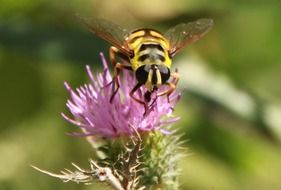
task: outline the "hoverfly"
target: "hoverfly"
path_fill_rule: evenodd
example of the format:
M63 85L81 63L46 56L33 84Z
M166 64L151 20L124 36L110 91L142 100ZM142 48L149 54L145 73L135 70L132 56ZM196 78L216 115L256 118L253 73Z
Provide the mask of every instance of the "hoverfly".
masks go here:
M169 29L163 34L156 30L147 28L142 28L130 31L106 20L94 18L88 18L77 16L80 21L94 34L108 42L112 45L109 51L110 59L114 67L114 75L112 83L113 85L113 92L109 102L112 102L120 86L118 77L121 70L124 69L134 71L137 82L134 87L130 92L130 96L137 102L144 105L146 111L148 107L147 104L151 98L151 94L157 90L160 85L167 85L168 89L157 94L156 97L166 95L169 102L169 95L174 91L179 80L179 76L177 71L173 72L170 71L173 57L183 48L187 45L193 43L199 39L209 31L213 24L213 19L201 19L191 22L179 24ZM133 95L142 86L146 86L147 91L144 95L144 100L139 99ZM117 57L126 60L122 63L117 61ZM173 77L173 82L168 81Z

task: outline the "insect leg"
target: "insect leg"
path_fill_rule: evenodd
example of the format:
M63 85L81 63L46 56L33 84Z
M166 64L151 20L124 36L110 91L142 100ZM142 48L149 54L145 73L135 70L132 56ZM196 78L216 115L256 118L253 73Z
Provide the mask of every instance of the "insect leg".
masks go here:
M157 97L165 95L167 95L167 99L169 103L170 101L169 97L170 95L175 89L178 83L179 79L179 75L177 69L175 72L171 73L172 78L173 76L173 80L172 82L168 82L164 83L164 84L169 86L169 89L163 92L157 94Z
M134 87L130 92L130 94L129 94L132 99L139 103L143 105L145 110L144 115L145 115L148 109L148 107L146 103L146 102L143 101L135 97L134 94L142 85L143 84L137 83Z
M177 85L179 81L180 75L179 77L178 71L177 67L175 70L176 71L171 73L171 77L173 77L173 82L177 87Z
M131 65L127 64L122 64L118 62L117 61L116 56L119 56L121 58L126 59L126 56L121 53L116 47L112 46L111 45L109 53L111 62L113 64L114 68L114 74L113 79L109 84L113 83L112 84L112 92L113 90L110 100L111 104L112 102L114 97L118 91L118 90L120 86L119 79L118 77L120 73L121 69L123 69L132 70L132 69ZM116 84L116 88L115 90L115 86Z

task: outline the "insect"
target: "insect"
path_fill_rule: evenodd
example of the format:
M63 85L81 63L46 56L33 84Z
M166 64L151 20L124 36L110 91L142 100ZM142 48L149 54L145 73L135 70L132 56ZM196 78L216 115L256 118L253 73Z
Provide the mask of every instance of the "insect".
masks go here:
M209 31L213 24L213 19L200 19L193 22L179 24L169 29L163 34L156 30L147 28L142 28L130 31L106 20L94 18L88 18L77 16L80 21L94 34L108 42L112 45L109 51L110 59L114 67L114 75L112 83L113 85L113 92L109 102L112 102L120 86L120 83L118 77L122 69L125 69L133 71L137 82L134 87L130 92L130 96L137 102L144 105L146 111L148 108L147 104L151 99L151 94L156 91L162 85L168 86L167 90L158 93L156 97L166 95L169 102L169 95L174 91L179 80L179 76L177 71L171 73L172 58L186 46L196 41ZM147 90L144 96L144 101L134 96L134 94L141 86L145 86ZM126 60L121 63L117 61L117 56L119 59Z

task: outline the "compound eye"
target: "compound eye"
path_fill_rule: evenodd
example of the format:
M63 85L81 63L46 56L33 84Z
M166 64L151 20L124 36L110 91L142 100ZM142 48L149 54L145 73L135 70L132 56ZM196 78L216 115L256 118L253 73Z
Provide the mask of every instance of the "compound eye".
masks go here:
M150 70L150 66L148 65L144 65L140 67L139 67L136 71L135 73L137 81L141 84L145 84L148 78L148 75Z
M162 84L169 80L170 76L170 69L168 67L161 65L159 65L158 68L160 72L162 81Z

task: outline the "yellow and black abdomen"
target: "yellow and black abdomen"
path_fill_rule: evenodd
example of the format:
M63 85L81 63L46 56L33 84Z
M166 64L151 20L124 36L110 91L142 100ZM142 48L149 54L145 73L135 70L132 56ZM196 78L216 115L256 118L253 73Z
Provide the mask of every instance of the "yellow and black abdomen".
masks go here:
M149 91L152 91L159 86L164 83L169 79L170 75L171 58L169 56L168 51L169 45L168 41L164 38L162 34L154 30L148 29L141 29L135 31L130 34L127 41L130 49L134 50L134 56L130 60L132 67L136 74L136 77L139 83L145 85Z
M169 43L164 37L162 34L154 30L150 29L140 29L132 32L128 37L127 42L130 49L134 51L134 55L135 56L130 59L132 66L133 70L136 70L140 65L145 64L150 61L151 62L155 61L160 62L170 68L171 64L171 59L169 56L168 51L169 47Z

